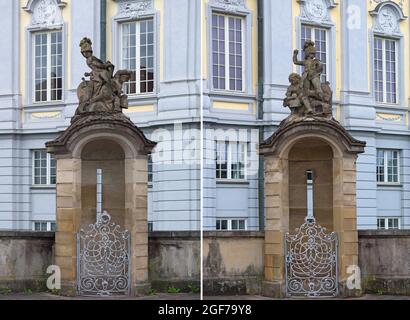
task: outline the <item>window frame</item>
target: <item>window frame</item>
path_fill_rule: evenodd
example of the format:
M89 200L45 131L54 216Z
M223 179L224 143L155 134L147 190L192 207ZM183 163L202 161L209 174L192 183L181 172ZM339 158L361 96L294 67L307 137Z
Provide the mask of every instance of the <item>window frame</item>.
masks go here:
M377 217L377 230L401 230L401 217ZM389 228L389 220L397 220L397 228ZM382 220L384 221L384 226L383 228L379 227L379 221Z
M36 221L32 221L32 230L36 232L56 232L56 230L57 226L56 221L38 220L34 220ZM41 230L41 225L45 223L46 223L46 230ZM40 225L40 230L36 230L36 228L35 228L37 223L41 224ZM54 224L54 230L52 230L52 224Z
M149 153L147 156L147 176L148 188L152 188L153 184L153 164L154 166L153 160L152 153Z
M331 28L321 25L314 25L310 23L302 21L300 27L300 38L299 45L301 46L300 51L303 55L302 36L302 32L303 28L308 28L312 29L312 39L309 40L313 41L316 45L316 35L315 30L318 29L325 31L326 41L326 71L326 80L330 83L332 83L331 78L332 80L330 66L331 62L330 55L330 42ZM321 77L321 82L323 82L323 80Z
M57 183L53 184L51 182L51 157L53 156L44 149L33 149L32 151L31 149L32 165L32 187L40 188L49 187L55 187ZM46 152L46 184L41 184L43 183L37 184L35 182L35 159L36 161L35 154L37 152ZM57 170L57 167L54 168ZM54 176L57 177L57 174Z
M112 54L113 55L112 60L115 65L122 66L122 24L147 19L153 19L154 35L154 91L137 95L135 94L129 94L128 99L130 103L140 103L155 104L160 87L161 67L161 50L160 52L161 44L161 19L159 10L153 8L148 8L140 13L137 17L127 12L118 12L112 19L112 43L113 47Z
M148 233L150 233L154 232L154 222L152 221L148 221L147 223L147 227Z
M247 231L248 229L248 219L246 218L221 218L217 217L215 221L215 230L218 232L224 232L231 231L236 232ZM244 229L232 229L232 223L233 221L237 221L239 227L239 221L244 221ZM221 226L222 221L227 221L227 229L217 229L217 225L219 220Z
M141 92L141 86L136 86L136 93L127 93L128 96L132 98L135 97L140 97L149 96L157 92L157 85L158 81L157 79L159 75L158 69L158 65L157 38L157 32L155 15L149 15L147 16L142 16L137 19L131 19L119 20L117 21L119 34L117 43L119 44L118 49L119 53L118 58L120 69L125 69L123 61L123 48L124 50L123 36L124 24L136 24L136 40L139 40L139 44L136 48L140 49L140 44L141 34L140 29L141 21L152 20L153 26L153 74L154 72L153 81L153 90L148 92ZM135 58L136 62L136 70L140 70L136 73L136 83L140 83L141 61L140 50L136 50L136 54ZM124 89L126 84L124 83Z
M400 105L401 102L399 80L400 82L400 74L399 76L400 69L399 64L400 66L400 55L399 55L401 48L400 43L400 39L394 37L390 37L383 35L375 34L373 37L373 42L372 46L373 50L372 55L372 73L373 83L372 83L375 102L380 105ZM395 91L396 98L396 102L387 102L387 82L386 53L386 40L395 42L395 64L396 68L395 71L395 75L396 93ZM376 88L375 65L375 58L376 60L375 49L376 51L375 43L378 38L382 41L382 65L383 87L383 101L378 101L376 95Z
M247 166L248 156L248 142L236 141L237 142L229 141L218 140L216 141L215 142L215 173L216 181L219 182L217 181L227 182L225 181L233 182L237 181L238 182L244 182L248 180ZM237 144L238 146L243 143L244 147L244 168L243 166L244 175L243 173L244 178L242 179L233 179L232 176L232 146L233 144ZM218 178L217 175L218 168L217 170L218 152L218 143L223 143L228 144L226 159L227 167L227 178Z
M210 19L210 28L209 26L210 34L210 44L209 49L210 53L210 86L214 92L221 92L236 93L243 94L248 92L248 84L247 73L248 65L247 52L248 44L246 15L234 14L231 12L223 12L219 10L211 10ZM242 58L242 90L234 90L230 89L230 62L229 55L230 57L229 48L230 39L229 36L229 17L237 18L241 19L241 26L242 48L241 52ZM225 54L225 89L216 88L214 85L214 77L213 40L213 25L212 23L214 14L215 15L224 17L224 26L225 32L224 36Z
M401 153L399 149L395 149L377 148L376 151L376 181L378 185L389 185L394 186L401 185ZM388 179L388 166L387 155L387 151L396 152L397 152L397 182L389 182ZM378 159L379 159L378 155L379 151L383 151L383 160L384 162L383 166L384 172L384 181L379 181L378 178Z
M27 96L32 98L30 102L35 105L54 104L60 104L64 101L65 83L65 35L64 28L65 27L61 26L55 29L38 29L30 30L30 35L29 37L31 52L28 56L28 58L30 61L32 76L26 80L31 82L29 86L31 90L31 94ZM46 101L36 101L36 61L36 44L35 37L39 34L47 34L47 99ZM61 32L61 44L62 48L61 53L62 60L61 71L62 72L61 79L61 99L51 100L52 89L51 86L51 71L52 67L51 62L51 34Z

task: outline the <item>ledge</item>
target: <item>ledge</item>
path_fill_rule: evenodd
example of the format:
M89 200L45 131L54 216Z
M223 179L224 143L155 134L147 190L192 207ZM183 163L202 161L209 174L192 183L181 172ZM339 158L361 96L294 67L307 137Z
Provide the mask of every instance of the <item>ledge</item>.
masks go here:
M359 238L410 238L410 230L359 230L358 233Z
M52 240L56 237L54 232L34 231L23 231L25 230L18 231L20 230L14 231L1 231L0 229L0 240L1 238L20 239L45 239Z
M204 232L204 238L259 238L264 239L265 235L265 233L261 231L206 231L208 232Z
M189 240L196 239L200 240L200 232L198 231L153 231L155 232L150 232L148 235L149 240L164 239L168 239L185 238Z
M259 238L263 239L265 237L265 233L262 231L203 231L204 238ZM184 238L190 240L200 240L200 231L178 231L174 232L170 231L155 231L149 233L149 240L166 239L178 239Z

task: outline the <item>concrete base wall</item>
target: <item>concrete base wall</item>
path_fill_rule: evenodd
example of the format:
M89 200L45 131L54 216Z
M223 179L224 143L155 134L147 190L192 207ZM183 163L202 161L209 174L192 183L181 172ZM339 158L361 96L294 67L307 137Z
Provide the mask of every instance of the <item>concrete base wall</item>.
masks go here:
M259 294L270 288L263 281L263 256L264 232L204 232L204 295L251 294ZM363 293L410 295L410 231L399 230L397 231L359 231L359 264L361 271ZM153 232L149 238L149 279L153 288L159 291L166 291L172 286L184 291L189 291L200 286L200 249L199 232ZM44 232L8 232L0 231L0 288L9 288L14 290L35 289L45 289L46 270L48 266L53 264L54 233Z
M264 236L264 232L205 232L204 237L204 262L204 295L223 295L256 294L261 292L261 288L263 277L263 258Z
M362 285L364 292L368 293L398 295L410 295L410 230L380 231L359 231L359 264L361 271Z
M149 279L153 288L159 291L166 292L169 288L174 287L184 291L200 290L200 232L152 232L149 237L149 260L148 258Z
M0 231L0 288L4 289L9 288L15 290L23 290L29 288L33 290L44 290L47 276L47 267L53 264L53 255L54 233L46 232L28 232Z

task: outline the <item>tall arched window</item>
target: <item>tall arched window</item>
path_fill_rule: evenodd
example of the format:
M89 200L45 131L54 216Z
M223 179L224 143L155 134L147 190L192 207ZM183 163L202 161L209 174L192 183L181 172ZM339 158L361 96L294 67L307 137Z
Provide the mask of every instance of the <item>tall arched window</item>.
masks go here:
M30 0L24 9L31 14L31 19L30 24L27 28L28 39L27 44L30 55L28 58L29 73L28 77L31 82L28 86L28 90L32 98L30 102L39 103L63 101L63 92L64 88L63 73L64 62L63 55L63 34L64 24L61 11L66 6L65 2L58 0Z
M400 21L406 19L401 9L395 2L388 1L379 4L374 11L370 12L374 19L373 22L373 88L375 99L377 103L398 104L400 94L399 81L401 46L401 41L402 35L400 31Z

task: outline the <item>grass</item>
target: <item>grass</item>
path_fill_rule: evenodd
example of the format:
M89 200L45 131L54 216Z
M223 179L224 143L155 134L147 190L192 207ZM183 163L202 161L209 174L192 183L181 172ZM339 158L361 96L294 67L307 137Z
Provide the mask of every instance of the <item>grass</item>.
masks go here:
M190 291L190 293L192 293L196 294L200 292L200 288L198 287L194 284L189 284L188 287Z
M53 289L49 290L53 295L60 295L61 290L59 289Z
M0 288L0 294L7 295L7 294L11 294L12 292L12 290L10 288L6 287L4 288Z
M168 293L172 294L176 294L180 293L180 289L178 288L176 288L172 286L170 287L168 287L167 292Z
M32 289L28 288L24 288L23 293L29 295L31 295L33 293Z
M153 296L157 294L157 290L153 289L154 288L150 288L148 292L149 295L152 296Z

